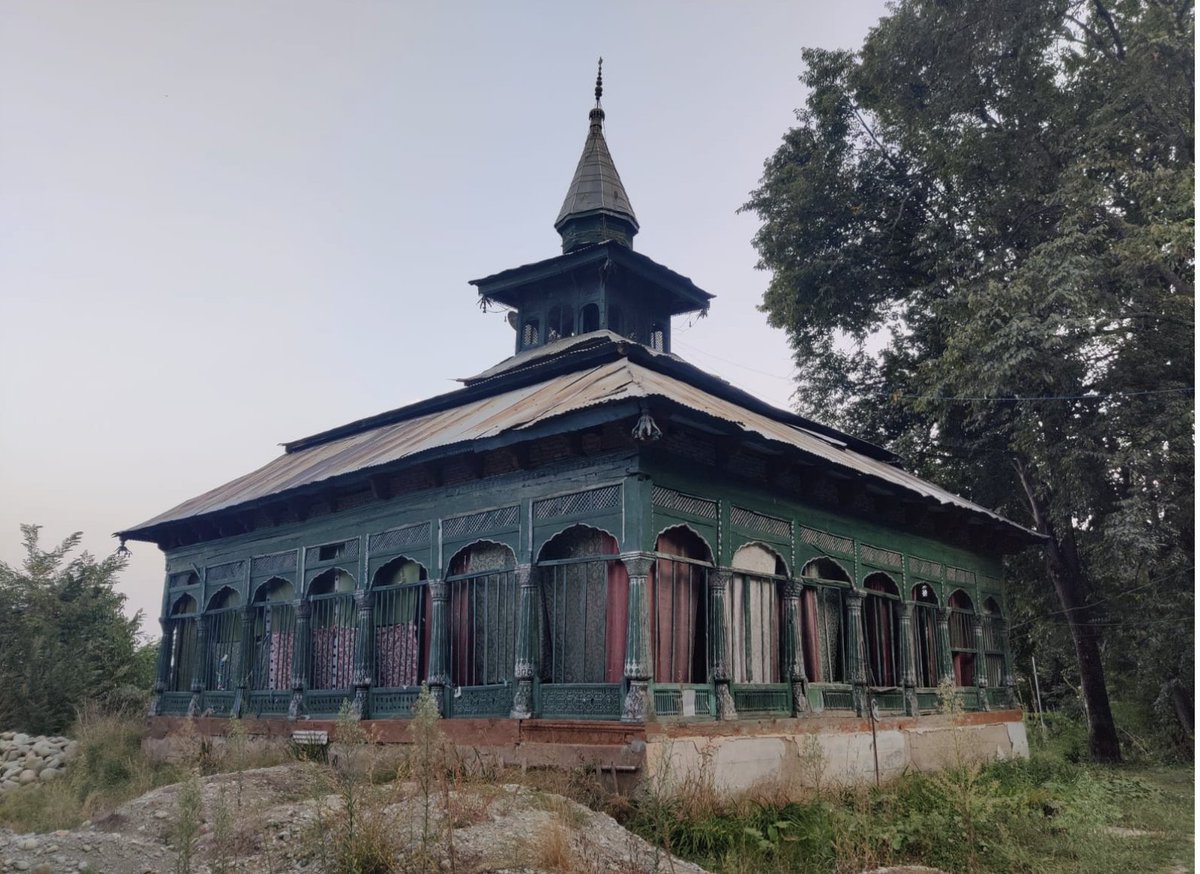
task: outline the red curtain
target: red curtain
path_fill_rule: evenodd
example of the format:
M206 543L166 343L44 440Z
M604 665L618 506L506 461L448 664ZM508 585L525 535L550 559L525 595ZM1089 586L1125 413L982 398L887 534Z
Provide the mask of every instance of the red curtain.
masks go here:
M702 627L705 570L690 563L661 558L655 562L652 592L652 617L654 645L654 679L661 683L682 683L703 682L705 672L696 668L702 663L706 638ZM706 558L686 532L668 531L659 536L656 547L657 552L702 560Z
M625 655L627 638L629 583L628 571L621 560L609 560L608 564L607 579L606 629L607 653L605 668L605 682L616 683L623 681ZM619 548L615 540L611 538L612 554L616 554Z

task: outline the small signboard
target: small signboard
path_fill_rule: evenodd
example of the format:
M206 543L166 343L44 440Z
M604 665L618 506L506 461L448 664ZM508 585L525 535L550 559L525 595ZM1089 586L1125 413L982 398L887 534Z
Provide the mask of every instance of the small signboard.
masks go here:
M321 730L300 730L292 732L292 739L295 744L303 745L324 746L328 744L328 732Z

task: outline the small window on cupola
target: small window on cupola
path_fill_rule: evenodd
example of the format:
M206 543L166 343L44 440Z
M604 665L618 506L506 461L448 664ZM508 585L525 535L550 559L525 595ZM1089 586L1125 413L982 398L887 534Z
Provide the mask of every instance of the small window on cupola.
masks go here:
M574 316L570 307L556 305L550 309L547 319L546 334L546 342L552 342L560 338L572 336L574 332Z
M656 323L651 328L649 342L650 347L656 351L665 351L665 341L666 333L664 328L660 323Z
M532 318L526 320L523 325L521 342L523 348L527 348L537 346L540 341L540 324L538 319Z
M599 330L600 325L599 318L599 306L593 302L583 307L580 314L580 327L581 333L589 333Z

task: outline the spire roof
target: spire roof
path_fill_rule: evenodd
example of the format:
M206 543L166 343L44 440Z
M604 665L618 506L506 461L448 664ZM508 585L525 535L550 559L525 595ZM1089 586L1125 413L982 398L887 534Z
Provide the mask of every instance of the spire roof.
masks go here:
M602 76L598 69L595 91L596 102L589 114L589 129L582 154L554 226L563 238L564 253L582 246L611 239L632 248L632 238L638 231L638 223L606 143L603 131L605 113L601 106Z

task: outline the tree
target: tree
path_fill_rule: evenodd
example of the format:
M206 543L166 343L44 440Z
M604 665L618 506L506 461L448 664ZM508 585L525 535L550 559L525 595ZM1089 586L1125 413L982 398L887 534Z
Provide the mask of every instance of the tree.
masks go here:
M0 725L38 733L60 733L71 723L78 707L88 700L111 702L126 696L130 687L146 691L152 680L152 669L136 636L141 619L140 613L131 618L123 615L125 596L114 589L117 574L126 566L125 557L116 554L98 561L86 552L67 558L80 542L81 534L76 532L49 551L39 547L39 525L21 525L26 557L19 569L0 562Z
M1121 756L1107 690L1106 663L1134 683L1154 671L1157 697L1169 689L1173 711L1190 713L1193 538L1194 25L1191 2L1176 0L900 0L855 53L809 49L802 53L810 96L745 206L764 222L755 239L761 266L772 274L762 307L772 324L788 331L800 375L799 408L897 447L917 470L1045 534L1044 568L1056 596L1050 621L1067 625L1077 663L1093 759L1114 761ZM1026 558L1013 566L1031 599L1045 589ZM1129 647L1119 654L1105 647L1105 629ZM1147 607L1145 614L1115 609L1128 605Z

